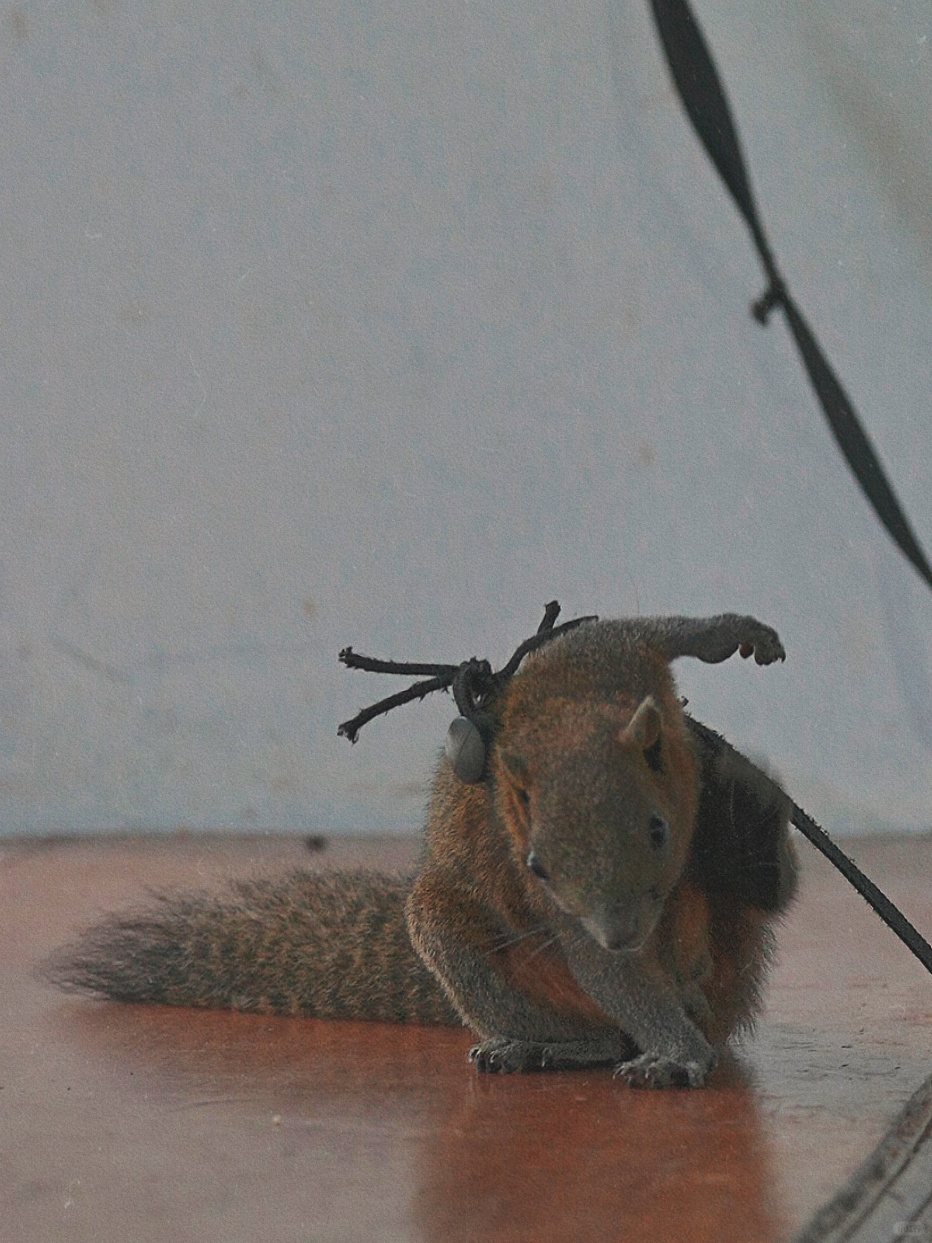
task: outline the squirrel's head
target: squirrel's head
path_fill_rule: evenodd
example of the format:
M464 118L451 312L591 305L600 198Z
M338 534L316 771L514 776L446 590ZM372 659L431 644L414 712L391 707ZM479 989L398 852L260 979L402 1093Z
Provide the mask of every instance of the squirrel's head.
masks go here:
M516 858L534 892L576 919L604 949L636 951L650 937L663 911L665 901L682 874L694 826L697 796L697 767L685 736L679 704L665 694L663 706L650 694L637 705L554 696L538 704L535 716L502 729L493 760L500 813L512 836Z

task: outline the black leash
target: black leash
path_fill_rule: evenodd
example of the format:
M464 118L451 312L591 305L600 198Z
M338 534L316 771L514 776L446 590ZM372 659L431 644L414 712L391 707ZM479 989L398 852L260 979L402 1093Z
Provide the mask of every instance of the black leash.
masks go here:
M913 953L932 974L932 947L903 914L836 844L823 829L797 805L792 803L791 822L820 852L827 857L887 925Z
M853 406L788 289L768 241L755 202L736 129L721 81L699 26L686 0L650 0L655 21L678 94L695 130L744 219L760 257L769 286L751 308L756 319L764 326L774 308L782 311L833 434L849 466L889 535L931 589L932 568L915 536ZM527 652L589 618L581 618L554 628L559 605L549 603L537 635L521 644L504 668L495 674L488 662L473 658L458 665L405 664L357 656L349 647L340 652L340 660L350 668L422 676L428 679L371 706L339 726L338 733L355 743L360 728L373 718L437 690L452 688L463 719L474 729L482 724L483 708L519 666ZM898 909L813 819L793 802L791 817L794 826L832 863L917 958L932 974L932 947ZM484 740L475 740L480 759L475 770L481 779L484 761Z
M889 535L928 585L932 588L932 570L851 402L794 300L778 267L760 219L731 111L718 73L701 30L687 0L650 0L653 16L678 94L697 134L744 219L761 260L769 284L765 292L752 306L752 314L763 325L777 306L782 311L833 434L849 466ZM932 974L932 947L884 894L801 808L793 804L791 822L829 860Z
M697 134L735 202L751 234L769 283L764 295L753 304L752 312L762 325L777 306L783 312L811 382L836 441L862 489L888 533L930 588L932 584L932 569L885 474L875 450L847 394L790 293L770 247L754 199L737 132L719 75L696 19L686 0L649 0L656 25L678 94Z

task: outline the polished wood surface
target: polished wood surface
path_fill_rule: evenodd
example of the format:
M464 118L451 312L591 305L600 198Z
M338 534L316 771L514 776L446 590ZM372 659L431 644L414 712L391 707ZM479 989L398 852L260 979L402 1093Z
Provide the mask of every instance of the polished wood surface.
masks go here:
M717 1069L707 1090L633 1091L604 1071L503 1078L479 1076L466 1062L468 1032L123 1006L62 997L34 975L42 956L100 913L142 896L146 886L212 885L224 876L303 863L317 868L356 862L402 869L416 858L416 840L334 841L323 854L312 854L295 838L175 837L7 844L0 849L0 1230L1 1243L125 1243L419 1241L741 1240L788 1240L870 1152L906 1100L932 1069L932 980L832 869L803 843L803 894L782 929L767 1014L756 1036ZM932 840L915 838L852 842L850 853L928 935L932 930Z

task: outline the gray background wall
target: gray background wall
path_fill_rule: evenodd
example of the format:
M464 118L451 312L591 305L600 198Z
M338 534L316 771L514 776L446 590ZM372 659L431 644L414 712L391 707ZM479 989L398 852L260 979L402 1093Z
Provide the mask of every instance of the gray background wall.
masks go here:
M420 819L425 778L453 708L440 698L368 727L355 749L335 736L336 723L395 687L337 666L340 647L416 659L506 658L554 595L572 613L752 611L780 627L790 658L779 669L679 667L695 713L777 767L808 810L832 828L928 827L932 818L932 600L877 527L831 442L778 316L765 332L746 313L763 284L743 229L679 111L642 1L326 3L260 0L18 2L0 17L0 236L3 294L0 498L0 828L4 832L182 827L403 830ZM790 282L862 412L921 538L932 547L932 12L925 2L787 0L781 4L696 2L730 92L765 215Z

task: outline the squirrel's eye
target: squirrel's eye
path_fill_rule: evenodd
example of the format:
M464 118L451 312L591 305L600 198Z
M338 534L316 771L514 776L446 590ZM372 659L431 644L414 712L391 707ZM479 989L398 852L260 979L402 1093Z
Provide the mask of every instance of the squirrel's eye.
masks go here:
M537 857L533 850L528 853L526 860L526 865L532 873L542 880L547 880L549 874Z
M661 816L655 813L650 816L648 824L649 838L652 848L659 849L666 845L669 838L669 827L667 821Z
M521 787L517 787L516 792L518 800L522 807L528 808L530 804L530 795L528 789Z

